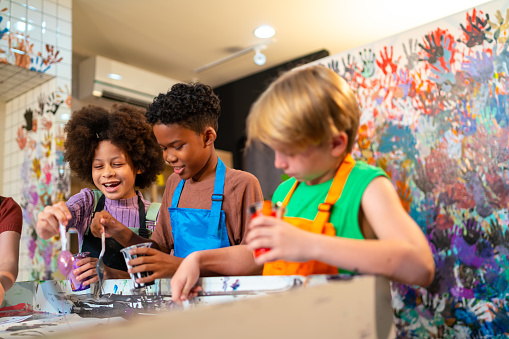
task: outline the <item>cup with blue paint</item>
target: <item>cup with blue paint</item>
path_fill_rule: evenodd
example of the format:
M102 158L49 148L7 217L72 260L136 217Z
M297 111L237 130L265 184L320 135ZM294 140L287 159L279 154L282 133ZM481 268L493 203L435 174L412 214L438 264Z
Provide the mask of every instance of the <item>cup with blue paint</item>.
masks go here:
M142 243L131 246L121 249L123 255L128 269L135 267L130 265L129 266L129 261L138 257L145 256L141 254L135 255L137 254L130 254L130 251L136 248L142 248L151 247L152 243L147 241L146 243ZM137 283L135 279L147 277L153 273L149 271L145 271L147 272L129 273L132 280L135 288L140 288L154 284L154 282L142 283Z

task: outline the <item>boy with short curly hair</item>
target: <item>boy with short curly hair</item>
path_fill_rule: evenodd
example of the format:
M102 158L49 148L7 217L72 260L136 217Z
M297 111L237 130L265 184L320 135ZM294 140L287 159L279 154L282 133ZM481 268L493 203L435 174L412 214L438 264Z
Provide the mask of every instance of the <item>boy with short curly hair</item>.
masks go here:
M138 283L147 283L159 278L171 277L178 268L184 270L190 266L198 274L207 275L211 274L228 275L232 274L247 275L261 272L261 266L254 263L252 254L243 243L249 219L248 206L263 199L259 181L251 174L243 171L227 168L218 157L214 145L217 134L220 105L219 99L209 86L199 83L184 84L180 83L172 86L169 92L157 96L147 110L147 121L153 125L153 130L167 163L173 167L174 173L168 178L163 196L160 214L152 240L156 242L161 251L151 248L132 249L131 254L146 254L130 261L131 273L151 271L152 275L137 280Z
M37 232L41 238L47 239L59 233L59 223L77 229L81 252L91 252L90 257L78 261L79 267L76 271L77 279L81 281L90 276L95 276L83 283L87 285L97 280L95 269L95 263L101 248L101 242L91 230L96 225L100 226L103 219L111 220L128 234L128 238L117 237L113 239L108 239L104 259L106 267L105 278L111 278L121 273L110 269L128 271L120 249L129 245L131 241L149 241L132 232L129 227L136 231L143 229L145 238L149 236L150 226L145 220L145 214L150 204L135 187L144 188L150 186L164 167L161 150L145 117L145 110L125 104L113 106L109 111L99 106L86 106L75 112L65 126L66 138L64 145L64 160L68 162L72 172L79 178L96 186L100 192L85 188L65 202L60 202L47 207L39 214L36 226Z

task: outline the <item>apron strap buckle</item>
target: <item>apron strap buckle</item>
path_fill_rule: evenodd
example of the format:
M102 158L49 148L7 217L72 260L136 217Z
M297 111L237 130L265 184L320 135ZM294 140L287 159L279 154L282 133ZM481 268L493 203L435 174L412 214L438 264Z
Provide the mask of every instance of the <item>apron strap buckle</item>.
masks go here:
M212 194L212 201L223 201L224 199L224 195L222 194L214 194L216 193Z
M318 206L318 210L321 212L326 212L330 213L331 210L333 206L333 204L327 203L322 203Z

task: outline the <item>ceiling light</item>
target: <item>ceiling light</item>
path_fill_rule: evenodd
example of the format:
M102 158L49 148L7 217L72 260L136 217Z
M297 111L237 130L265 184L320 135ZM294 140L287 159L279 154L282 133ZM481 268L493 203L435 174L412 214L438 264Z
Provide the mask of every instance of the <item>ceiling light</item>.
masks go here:
M121 80L122 78L122 76L117 74L111 73L107 75L109 76L108 77L115 80Z
M261 65L265 64L266 60L266 56L265 55L261 53L260 49L256 49L255 51L256 51L254 56L254 60L255 64L260 65Z
M260 62L259 65L263 65L266 60L265 56L260 51L268 47L266 45L272 44L275 40L267 40L260 44L255 45L244 49L223 58L210 63L195 69L194 72L199 73L234 59L254 51L256 53L254 61L258 64L257 61Z
M268 25L262 25L255 29L254 34L256 37L264 39L273 37L275 34L275 29Z

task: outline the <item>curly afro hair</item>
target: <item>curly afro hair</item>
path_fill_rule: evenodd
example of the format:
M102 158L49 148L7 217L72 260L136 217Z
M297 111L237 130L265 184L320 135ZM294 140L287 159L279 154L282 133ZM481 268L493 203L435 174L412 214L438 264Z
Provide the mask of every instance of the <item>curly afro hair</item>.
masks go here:
M183 83L179 83L172 86L170 90L166 94L160 93L148 107L146 115L148 122L153 125L158 124L170 125L171 124L177 124L192 130L198 134L202 132L207 127L211 127L218 131L218 119L220 115L220 100L210 86L200 83L193 83L187 84Z
M73 173L82 180L93 184L92 171L92 164L96 149L100 141L107 140L124 151L130 157L135 169L143 172L136 175L135 186L142 188L148 187L164 169L164 162L162 151L155 138L151 125L147 123L145 116L145 110L125 104L115 105L109 111L101 107L91 105L74 112L64 128L67 135L64 145L64 161L68 162Z

